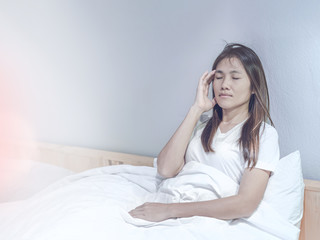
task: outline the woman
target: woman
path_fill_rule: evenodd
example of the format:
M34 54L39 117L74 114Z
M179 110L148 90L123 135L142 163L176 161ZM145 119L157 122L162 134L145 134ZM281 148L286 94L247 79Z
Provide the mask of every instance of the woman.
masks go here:
M203 216L221 219L234 219L250 216L258 206L264 195L270 174L274 171L279 159L278 135L273 125L269 112L269 99L267 85L262 65L258 57L253 50L240 44L228 44L214 62L211 72L205 72L199 80L196 98L183 122L159 154L157 164L159 174L166 178L174 177L180 172L186 162L191 161L198 161L218 169L240 184L238 195L209 201L165 204L159 203L145 203L129 213L134 217L156 222L172 218ZM198 130L190 142L189 141L201 114L212 109L214 115L207 122L205 127ZM209 88L211 81L213 88L213 101L208 96ZM265 123L270 120L271 125Z

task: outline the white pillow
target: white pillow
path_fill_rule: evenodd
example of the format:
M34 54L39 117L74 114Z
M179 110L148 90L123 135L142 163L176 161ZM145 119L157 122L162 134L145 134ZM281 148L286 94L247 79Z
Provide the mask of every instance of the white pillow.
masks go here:
M304 186L301 164L300 154L299 150L292 153L280 159L280 160L275 170L273 175L270 177L266 191L265 190L264 200L283 216L291 223L300 228L300 224L303 214Z

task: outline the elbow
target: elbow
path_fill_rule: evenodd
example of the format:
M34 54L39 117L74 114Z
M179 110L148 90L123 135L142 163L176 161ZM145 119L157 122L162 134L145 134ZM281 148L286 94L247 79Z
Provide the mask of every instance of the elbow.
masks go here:
M164 178L169 178L173 176L171 176L172 174L165 168L164 164L160 164L163 162L159 161L159 157L158 156L157 165L157 172L160 176Z
M164 178L171 178L176 176L180 171L183 165L179 167L173 159L168 161L168 159L167 157L165 162L159 154L158 158L157 163L157 171L160 176ZM171 163L172 164L169 164L167 163Z
M252 216L251 215L255 212L256 208L251 207L247 207L242 213L242 217L244 218L248 218Z
M169 178L174 177L172 174L162 171L161 172L158 168L158 173L161 177L166 179Z
M241 217L246 218L247 218L251 217L254 212L255 212L258 207L260 202L253 201L247 200L248 201L243 201L241 205L242 205L241 208L242 209L241 213Z
M175 174L171 171L169 171L166 169L158 165L157 167L157 171L160 176L166 179L169 178L175 177L178 174Z

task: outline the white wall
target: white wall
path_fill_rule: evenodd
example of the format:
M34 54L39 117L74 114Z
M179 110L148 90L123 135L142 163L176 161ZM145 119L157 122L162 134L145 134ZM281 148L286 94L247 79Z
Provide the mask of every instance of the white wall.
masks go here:
M215 58L226 42L240 42L253 48L261 58L267 75L271 99L271 112L280 137L281 155L285 155L297 149L301 150L304 178L320 179L320 150L318 146L320 130L320 64L320 3L316 1L239 1L235 0L219 1L159 1L155 0L69 1L42 1L0 2L0 59L3 64L9 65L19 87L25 115L33 125L38 140L156 156L181 122L193 102L198 79L205 70L210 69Z

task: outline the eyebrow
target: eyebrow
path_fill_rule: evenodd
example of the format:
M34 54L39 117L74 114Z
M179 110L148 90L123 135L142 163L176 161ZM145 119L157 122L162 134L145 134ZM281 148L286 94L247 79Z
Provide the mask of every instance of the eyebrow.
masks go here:
M229 73L233 74L234 73L241 74L241 72L234 70ZM216 73L219 73L223 74L224 72L220 70L216 70Z

